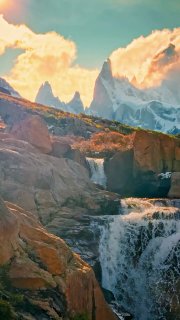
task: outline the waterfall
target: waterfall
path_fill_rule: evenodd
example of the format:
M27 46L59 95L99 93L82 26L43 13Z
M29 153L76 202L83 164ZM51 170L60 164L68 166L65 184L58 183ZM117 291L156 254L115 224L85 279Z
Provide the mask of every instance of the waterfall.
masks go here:
M104 159L92 158L86 158L89 164L91 172L91 180L96 184L100 185L104 187L106 187L107 178L106 177L104 169Z
M117 302L126 310L133 314L135 320L178 320L180 307L180 208L180 201L172 202L168 199L167 203L159 200L135 199L131 198L122 201L121 215L117 216L109 216L104 218L104 222L100 226L100 241L99 252L102 271L102 283L103 287L113 292ZM170 207L165 206L172 204Z

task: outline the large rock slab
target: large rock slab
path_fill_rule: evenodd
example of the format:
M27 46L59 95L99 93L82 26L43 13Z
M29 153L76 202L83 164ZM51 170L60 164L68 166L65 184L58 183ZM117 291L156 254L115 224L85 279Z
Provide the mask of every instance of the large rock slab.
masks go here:
M107 177L107 188L113 192L116 192L122 195L127 194L125 195L132 194L134 191L134 186L132 182L133 176L133 150L131 149L132 150L121 151L117 152L113 157L108 160L110 161L105 162L105 170Z
M62 205L73 200L75 204L79 200L77 199L89 198L91 192L95 191L95 187L91 182L88 175L88 171L82 166L72 160L63 158L59 159L52 156L43 154L26 142L15 140L5 139L0 142L0 193L4 199L15 203L30 211L36 213L44 223L48 220L50 216L59 211Z
M47 126L46 125L44 121L39 116L33 115L35 116L28 116L23 120L14 124L11 129L10 132L14 137L20 140L24 140L28 142L40 150L44 153L50 153L52 150L52 146L50 137Z
M70 153L71 149L71 146L67 142L60 138L56 137L52 137L51 139L52 143L52 148L51 155L55 157L62 158L62 157L66 157L69 151Z
M108 190L117 192L124 196L162 197L166 197L169 191L171 184L170 177L166 179L161 179L161 174L169 172L180 172L180 166L179 154L180 144L180 139L175 138L156 132L151 132L142 130L138 130L134 135L133 145L132 150L120 151L116 153L105 161L105 168L107 176L107 184Z

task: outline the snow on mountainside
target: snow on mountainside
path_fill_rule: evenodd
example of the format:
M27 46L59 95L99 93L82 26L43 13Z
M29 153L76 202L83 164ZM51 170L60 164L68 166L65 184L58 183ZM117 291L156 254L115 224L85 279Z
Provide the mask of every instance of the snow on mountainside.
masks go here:
M13 89L5 79L1 78L0 79L0 92L2 92L6 94L8 94L15 97L19 98L21 97L19 93Z
M130 125L142 127L149 129L163 131L163 132L180 133L180 100L179 96L174 94L169 88L168 83L164 82L160 87L141 90L137 88L125 78L114 78L112 74L110 60L108 59L104 64L100 73L96 81L93 100L90 107L87 111L87 113L91 114L112 120L116 120Z
M36 97L35 102L42 104L59 109L65 111L77 114L83 112L84 110L84 108L79 92L78 93L77 91L72 99L69 103L65 103L60 100L59 98L54 96L51 86L49 83L50 82L45 82L40 88Z

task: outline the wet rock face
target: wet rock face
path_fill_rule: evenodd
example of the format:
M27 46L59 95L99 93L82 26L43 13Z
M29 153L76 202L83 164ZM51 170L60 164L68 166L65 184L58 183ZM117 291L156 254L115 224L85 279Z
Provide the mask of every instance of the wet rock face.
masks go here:
M123 194L132 194L133 192L133 187L134 187L132 183L133 171L133 150L128 150L126 151L121 151L117 152L114 156L107 161L105 163L105 170L107 177L107 189L113 191L111 192L116 192L122 195Z
M94 222L96 219L96 217L100 217L106 215L117 215L119 212L119 198L117 195L113 195L109 194L105 195L100 192L98 196L97 192L92 195L92 199L89 199L89 203L82 202L76 203L73 199L69 199L65 206L61 208L59 212L55 212L51 217L51 218L46 224L46 228L51 232L64 239L72 249L73 251L77 253L87 262L92 266L98 279L101 280L101 271L99 267L99 263L98 259L99 255L99 242L97 241L99 233L99 231L94 228ZM93 200L91 205L90 200Z
M172 174L171 181L171 188L170 188L168 196L171 198L180 198L180 172L176 172Z
M9 203L5 204L0 198L1 239L2 249L0 255L0 271L5 263L9 266L6 270L6 276L12 287L11 292L20 292L23 296L23 300L20 307L15 306L15 311L17 316L26 312L26 316L31 316L36 311L47 319L68 319L78 314L86 314L90 320L99 320L104 319L115 320L116 318L106 303L91 268L69 249L63 240L47 232L37 220L34 216L13 204ZM31 305L31 309L27 308L27 304ZM6 255L3 254L6 250Z

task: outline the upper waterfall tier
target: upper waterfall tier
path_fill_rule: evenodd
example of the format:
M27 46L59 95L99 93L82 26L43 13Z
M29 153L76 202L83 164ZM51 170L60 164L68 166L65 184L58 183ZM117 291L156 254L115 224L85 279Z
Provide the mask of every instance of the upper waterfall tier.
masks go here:
M86 158L89 164L91 172L91 180L96 184L100 185L104 187L106 187L107 178L106 177L104 169L104 159L92 158Z

